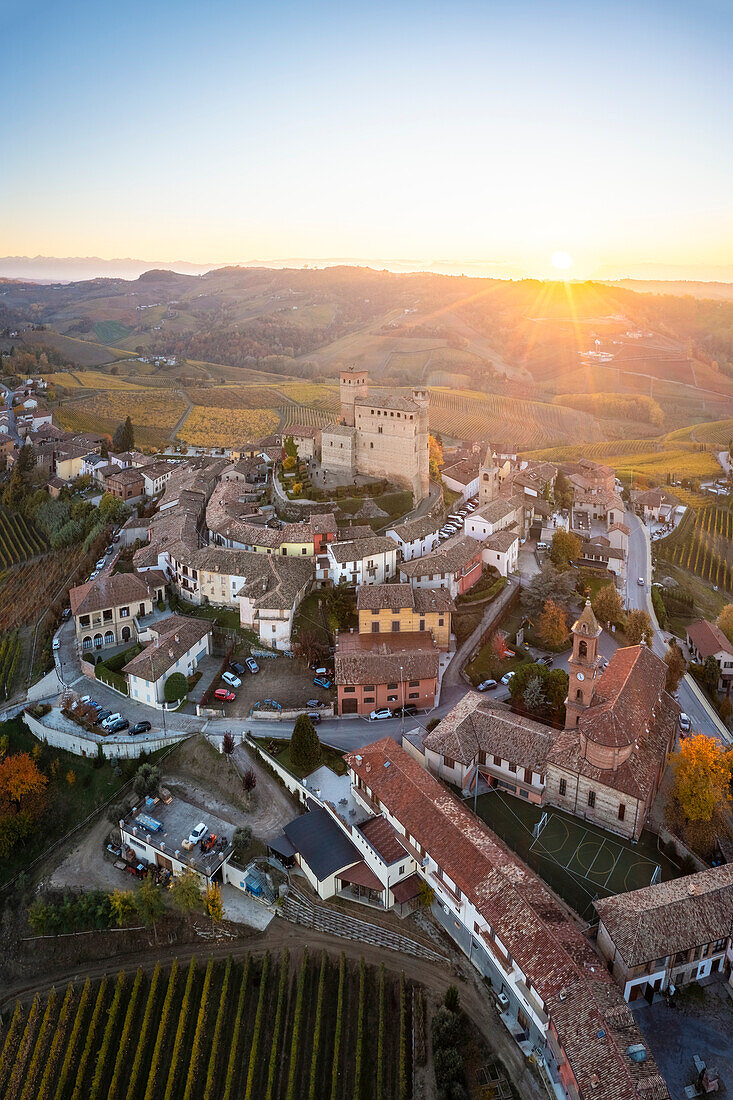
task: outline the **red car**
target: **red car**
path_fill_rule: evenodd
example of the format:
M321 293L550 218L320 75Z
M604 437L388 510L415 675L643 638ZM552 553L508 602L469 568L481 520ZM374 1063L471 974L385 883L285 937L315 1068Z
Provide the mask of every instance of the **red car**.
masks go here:
M234 701L236 697L234 693L224 688L219 688L215 690L214 695L215 699L222 701L229 702Z

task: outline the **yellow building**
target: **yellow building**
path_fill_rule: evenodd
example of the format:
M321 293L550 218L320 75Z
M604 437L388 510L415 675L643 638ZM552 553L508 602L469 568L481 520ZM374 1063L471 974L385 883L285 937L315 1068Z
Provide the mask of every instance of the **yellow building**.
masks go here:
M357 604L359 634L386 634L430 632L439 649L447 650L450 645L451 621L454 604L450 595L445 589L414 589L408 584L388 584L364 585L359 588Z

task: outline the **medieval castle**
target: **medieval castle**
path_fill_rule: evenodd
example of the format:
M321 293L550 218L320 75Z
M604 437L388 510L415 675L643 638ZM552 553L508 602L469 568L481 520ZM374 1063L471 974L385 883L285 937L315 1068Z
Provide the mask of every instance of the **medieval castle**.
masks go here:
M323 428L321 439L322 467L331 473L352 477L356 474L383 477L408 486L412 490L415 503L427 496L429 491L429 428L428 424L429 394L426 387L413 387L411 397L379 393L369 397L368 372L362 369L347 368L340 372L341 422Z

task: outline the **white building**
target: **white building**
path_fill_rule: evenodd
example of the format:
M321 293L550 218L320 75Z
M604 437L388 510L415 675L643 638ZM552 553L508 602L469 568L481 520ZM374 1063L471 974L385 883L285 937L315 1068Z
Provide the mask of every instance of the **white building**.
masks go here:
M196 619L173 615L150 626L147 631L156 639L125 666L123 672L127 677L130 698L160 709L167 709L165 698L165 683L172 674L181 673L187 678L195 672L200 660L212 652L211 623Z
M439 532L436 520L430 516L426 516L402 523L387 529L386 535L395 541L401 553L401 560L409 561L422 556L431 552L439 546L440 540Z
M350 541L328 543L326 550L330 580L335 585L342 583L357 587L363 584L381 584L397 575L397 544L390 538L375 535L375 537Z

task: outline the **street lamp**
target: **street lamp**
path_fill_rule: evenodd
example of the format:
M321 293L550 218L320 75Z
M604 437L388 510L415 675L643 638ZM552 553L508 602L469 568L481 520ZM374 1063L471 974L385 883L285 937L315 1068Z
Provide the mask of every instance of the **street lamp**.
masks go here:
M404 712L405 702L404 681L403 674L403 665L400 666L401 706L401 733L404 734L404 724L405 716Z

